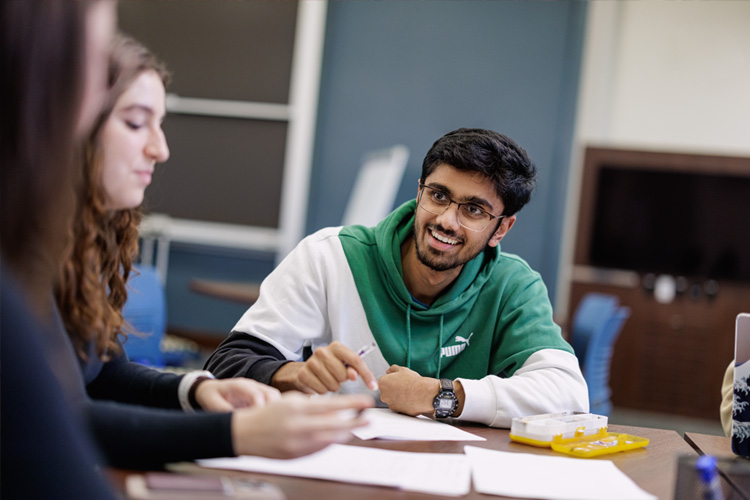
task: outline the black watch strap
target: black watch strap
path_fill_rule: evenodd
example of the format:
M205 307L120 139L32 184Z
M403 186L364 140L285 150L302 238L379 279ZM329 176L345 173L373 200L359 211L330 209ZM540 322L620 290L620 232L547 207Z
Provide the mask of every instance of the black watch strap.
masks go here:
M458 400L455 394L453 382L451 379L440 379L440 389L433 401L434 414L436 418L447 418L452 416L455 412L458 406Z

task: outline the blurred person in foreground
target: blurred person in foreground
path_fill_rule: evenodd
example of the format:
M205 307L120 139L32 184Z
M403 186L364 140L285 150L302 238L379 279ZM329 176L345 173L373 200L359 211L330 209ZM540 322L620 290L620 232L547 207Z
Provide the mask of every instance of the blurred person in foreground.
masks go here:
M74 209L73 189L76 181L75 146L88 131L104 97L108 45L115 28L116 8L114 1L60 1L12 0L0 3L0 97L3 109L0 124L0 248L0 317L1 449L0 496L5 499L114 498L105 480L96 472L97 455L87 430L86 403L76 363L63 332L55 322L51 295L56 267L64 249L65 238Z

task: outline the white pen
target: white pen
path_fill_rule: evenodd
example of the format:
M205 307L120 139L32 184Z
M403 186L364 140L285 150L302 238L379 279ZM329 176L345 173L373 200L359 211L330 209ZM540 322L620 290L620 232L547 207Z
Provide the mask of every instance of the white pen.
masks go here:
M357 351L357 355L361 358L363 358L373 351L377 346L376 342L372 340L372 342L363 346ZM373 382L372 385L368 384L369 388L374 391L378 390L377 382ZM346 363L345 366L350 367Z
M371 342L371 343L361 347L357 352L357 355L363 358L373 351L377 346L376 342Z

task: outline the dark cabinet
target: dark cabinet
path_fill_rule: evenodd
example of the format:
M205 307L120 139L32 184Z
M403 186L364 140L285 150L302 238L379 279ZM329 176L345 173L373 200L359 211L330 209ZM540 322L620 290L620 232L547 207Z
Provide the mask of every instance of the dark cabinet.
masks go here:
M588 148L585 157L568 318L572 316L582 296L589 292L609 293L618 297L632 311L614 347L610 382L614 406L705 418L718 419L721 383L725 369L734 355L734 324L737 313L750 311L750 158ZM656 300L652 278L659 275L674 276L676 294L671 298Z
M609 293L619 297L621 304L630 307L631 313L615 345L610 378L613 405L621 407L704 418L717 419L720 400L720 389L724 371L734 355L734 320L738 313L750 310L750 287L733 284L720 284L719 293L712 299L681 294L668 304L658 303L651 292L644 290L643 286L625 287L599 282L573 282L571 289L571 314L584 294L591 292Z

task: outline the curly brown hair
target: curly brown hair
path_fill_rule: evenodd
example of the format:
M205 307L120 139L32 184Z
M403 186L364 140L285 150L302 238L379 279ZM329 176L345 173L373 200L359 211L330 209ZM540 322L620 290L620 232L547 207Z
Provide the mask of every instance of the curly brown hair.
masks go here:
M65 258L61 262L56 299L64 323L78 355L83 359L88 359L91 345L95 346L97 356L105 360L121 349L119 339L131 330L123 318L122 310L127 298L126 282L133 271L133 262L138 253L138 226L142 217L141 208L108 211L105 204L105 193L102 183L101 131L112 111L117 100L143 71L156 71L166 87L170 77L164 66L151 52L138 42L121 34L114 40L110 53L108 82L110 90L108 104L99 116L92 132L83 147L83 182L78 198L77 212Z

